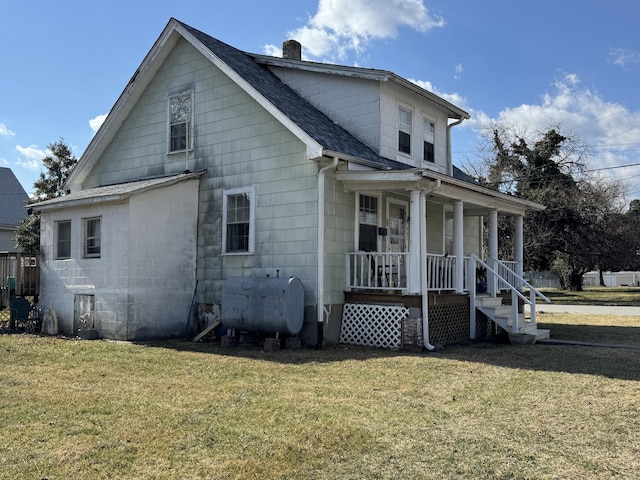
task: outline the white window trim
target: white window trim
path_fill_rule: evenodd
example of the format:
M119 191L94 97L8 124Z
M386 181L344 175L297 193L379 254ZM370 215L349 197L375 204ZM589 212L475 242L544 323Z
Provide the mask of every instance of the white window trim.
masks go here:
M398 102L396 112L396 150L398 154L409 158L413 158L414 146L414 139L415 137L414 132L415 128L414 123L415 112L413 108L409 106ZM399 136L401 131L400 126L400 109L410 113L411 117L411 123L409 132L410 138L410 142L409 146L410 150L410 153L402 152L399 148Z
M190 89L170 95L167 99L166 133L167 137L166 145L167 155L180 154L184 154L188 151L192 151L194 148L194 141L193 128L195 116L194 91ZM171 99L182 96L187 94L190 94L190 100L191 106L190 117L187 123L187 150L171 150Z
M82 218L82 258L101 258L103 251L103 224L101 216L94 216L90 217ZM87 233L87 226L88 222L94 220L100 220L100 236L98 237L100 240L100 253L96 254L89 254L87 251L87 242L88 238Z
M67 219L61 220L54 221L54 260L67 260L71 258L71 254L72 238L71 230L72 224L71 219ZM59 256L59 226L63 223L68 223L70 227L69 250L69 256Z
M382 205L382 194L373 192L358 192L356 196L354 219L354 241L354 251L359 251L360 217L360 200L362 196L377 198L377 228L381 227ZM378 234L377 243L377 252L381 248L379 235Z
M222 255L226 255L231 256L236 255L250 255L255 253L255 215L256 189L254 185L250 186L224 190L223 195L222 220ZM249 236L248 252L227 252L227 216L228 196L237 195L239 194L248 194L250 203Z
M436 153L437 124L437 121L433 118L427 115L423 115L422 134L422 157L421 161L429 165L437 164ZM424 142L426 141L425 134L425 123L432 123L434 126L433 141L434 159L432 163L424 159Z

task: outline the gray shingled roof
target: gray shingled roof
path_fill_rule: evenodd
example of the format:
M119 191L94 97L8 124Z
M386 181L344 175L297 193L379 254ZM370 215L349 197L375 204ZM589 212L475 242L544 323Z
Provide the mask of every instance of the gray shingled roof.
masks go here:
M207 48L241 76L255 88L271 103L327 150L345 154L379 164L380 168L404 169L411 168L402 163L380 156L376 152L356 138L300 96L265 67L256 62L250 55L218 40L186 24L179 22L186 29Z
M19 182L10 168L0 167L0 225L5 225L16 226L27 214L25 206L29 198L27 194Z

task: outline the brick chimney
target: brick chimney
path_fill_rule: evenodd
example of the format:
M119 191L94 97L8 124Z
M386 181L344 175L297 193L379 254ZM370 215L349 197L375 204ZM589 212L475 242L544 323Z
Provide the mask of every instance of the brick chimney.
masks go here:
M302 47L300 43L294 40L288 40L283 43L283 58L297 60L301 60Z

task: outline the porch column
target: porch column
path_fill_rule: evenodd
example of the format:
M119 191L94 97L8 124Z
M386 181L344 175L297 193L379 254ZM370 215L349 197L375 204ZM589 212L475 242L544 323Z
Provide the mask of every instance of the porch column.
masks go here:
M410 294L420 294L420 270L421 260L426 261L420 258L420 244L421 240L420 227L421 223L420 218L420 191L414 190L410 192L409 230L409 252L407 266L407 289Z
M464 291L464 220L463 213L464 205L462 201L455 201L453 208L453 254L456 260L455 267L455 293L461 293Z
M489 218L488 225L489 229L488 236L489 258L487 262L492 269L496 270L496 264L495 260L498 256L498 213L496 209L489 211ZM497 280L494 275L487 271L487 288L489 294L494 295L497 293Z
M514 238L514 260L516 263L515 268L515 272L522 278L524 278L523 271L523 215L517 215L514 220L515 227ZM522 289L522 285L520 283L517 288Z

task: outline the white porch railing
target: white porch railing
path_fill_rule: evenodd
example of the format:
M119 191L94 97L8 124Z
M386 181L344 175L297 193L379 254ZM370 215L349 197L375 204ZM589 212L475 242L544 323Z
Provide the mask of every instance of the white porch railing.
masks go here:
M476 271L479 265L486 270L488 280L495 278L498 284L503 288L511 291L512 325L512 333L519 333L518 316L518 297L530 306L530 323L536 325L536 296L548 303L552 302L548 298L525 280L503 262L497 261L495 269L475 255L471 255L467 266L469 279L475 284ZM470 297L470 308L472 316L472 324L475 324L476 293L474 288L469 291ZM522 286L529 288L530 294L528 299L520 290ZM507 277L514 279L514 283L509 283L509 280L502 275L501 272L506 274ZM491 296L497 296L494 291Z
M348 252L346 256L346 291L358 289L387 291L391 290L402 293L407 291L407 263L408 253L404 252L395 253L389 252Z

